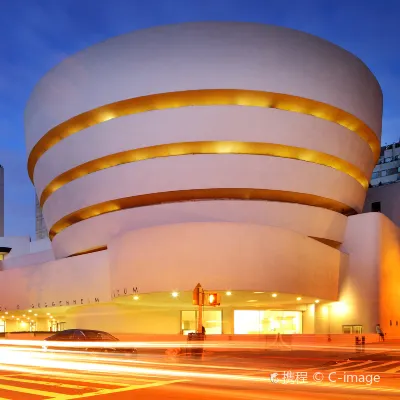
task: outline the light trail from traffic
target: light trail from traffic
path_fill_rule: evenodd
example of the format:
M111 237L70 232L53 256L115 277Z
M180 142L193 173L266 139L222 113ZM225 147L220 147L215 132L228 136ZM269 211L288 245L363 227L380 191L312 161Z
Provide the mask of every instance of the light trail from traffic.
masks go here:
M103 374L109 378L113 376L119 378L155 377L186 381L211 380L216 381L235 382L245 384L255 383L276 386L276 383L271 382L270 375L272 371L258 368L243 368L236 366L225 366L195 363L173 363L167 362L138 360L134 358L119 358L114 355L82 352L56 351L41 351L37 348L11 347L5 346L0 349L0 370L19 372L32 374L63 375L67 373L76 378L83 373ZM372 386L364 386L339 383L333 385L328 382L315 382L310 381L301 383L310 386L337 389L342 388L353 390L371 392L381 391L400 394L400 389L380 385Z
M73 354L63 353L62 358L55 353L44 353L32 352L28 350L16 350L2 349L0 352L0 365L15 366L34 367L48 369L61 369L88 372L121 374L125 375L134 374L171 377L188 378L202 378L232 380L237 380L251 382L262 382L267 383L271 381L266 377L258 377L239 375L219 374L199 372L187 371L168 370L159 368L149 368L137 367L129 365L118 365L104 362L100 364L100 360L95 358L91 359L88 354L88 361L80 361L75 358ZM158 365L162 366L162 362ZM79 356L82 360L82 355Z
M276 346L278 349L280 346L290 348L293 350L306 350L354 352L355 346L309 345L290 344L282 342L273 343L248 342L244 343L239 341L220 342L222 341L200 341L152 342L108 342L104 341L100 342L79 341L73 342L68 342L67 347L65 342L37 340L0 340L0 346L37 347L41 348L46 347L74 348L78 349L87 348L113 348L117 349L124 348L160 349L193 348L197 348L201 347L205 349L224 350L263 350ZM368 352L382 352L382 347L372 347L368 346ZM385 352L395 351L399 351L399 348L395 348L385 347Z

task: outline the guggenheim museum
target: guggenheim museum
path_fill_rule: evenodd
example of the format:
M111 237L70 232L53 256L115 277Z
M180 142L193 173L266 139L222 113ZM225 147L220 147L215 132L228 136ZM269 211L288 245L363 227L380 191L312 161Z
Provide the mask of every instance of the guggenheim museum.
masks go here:
M374 75L360 59L338 46L314 36L286 28L251 23L203 22L155 27L118 36L74 54L49 71L36 85L24 113L28 172L37 194L48 231L48 239L33 242L27 237L5 237L0 239L0 332L59 330L78 327L104 330L110 332L186 334L196 329L197 309L192 303L192 291L197 284L222 296L220 307L204 307L204 325L208 334L331 333L370 333L378 322L388 334L400 334L400 249L399 228L381 213L362 213L369 181L380 152L383 101L381 89Z

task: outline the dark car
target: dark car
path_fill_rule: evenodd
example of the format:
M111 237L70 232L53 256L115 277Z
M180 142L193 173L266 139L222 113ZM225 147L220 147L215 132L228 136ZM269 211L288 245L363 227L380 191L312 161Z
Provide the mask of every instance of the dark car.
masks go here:
M73 329L69 330L65 330L57 333L45 339L45 341L52 341L65 342L65 346L59 347L60 346L43 345L43 349L45 350L49 349L85 351L96 352L103 352L125 354L137 354L137 349L133 348L106 347L101 345L100 343L111 342L119 342L119 340L110 334L102 331L77 329ZM99 347L93 345L92 343L90 347L73 347L72 342L85 342L99 342ZM72 346L67 346L70 342Z

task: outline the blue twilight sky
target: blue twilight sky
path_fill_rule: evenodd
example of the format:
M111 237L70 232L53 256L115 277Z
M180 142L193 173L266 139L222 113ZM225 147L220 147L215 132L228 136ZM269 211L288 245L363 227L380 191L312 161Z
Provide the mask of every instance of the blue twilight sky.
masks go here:
M217 20L243 21L273 24L302 30L329 40L355 54L366 63L379 80L384 92L383 144L400 139L400 0L196 0L0 0L0 134L2 146L0 156L0 163L5 167L5 235L35 235L34 190L27 176L23 118L25 104L34 85L48 70L68 56L86 47L113 36L134 30L164 24L192 21Z

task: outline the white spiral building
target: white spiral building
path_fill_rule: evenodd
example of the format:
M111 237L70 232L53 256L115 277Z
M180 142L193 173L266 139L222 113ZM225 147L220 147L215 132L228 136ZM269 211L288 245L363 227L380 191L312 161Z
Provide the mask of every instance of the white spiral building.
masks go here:
M39 198L57 262L76 262L91 253L107 255L112 297L131 293L122 288L140 286L140 293L149 295L142 304L152 305L152 292L162 304L162 294L176 290L189 295L197 283L216 291L238 293L236 305L250 307L255 293L266 295L264 300L254 300L255 305L293 310L299 302L338 301L340 289L340 271L347 256L343 250L350 219L362 211L369 180L380 151L382 95L378 82L370 71L358 58L333 44L308 34L284 28L250 23L204 22L165 26L129 33L93 46L70 57L50 71L36 86L26 108L25 121L29 173ZM232 296L223 303L236 307Z
M26 134L29 159L29 173L35 185L58 258L106 246L116 234L148 227L193 222L226 222L276 227L324 240L340 243L343 239L344 215L362 211L367 186L380 149L382 102L380 87L372 74L360 60L342 49L311 35L282 28L242 23L195 23L169 26L130 33L99 44L79 53L60 64L44 77L34 90L26 109Z

